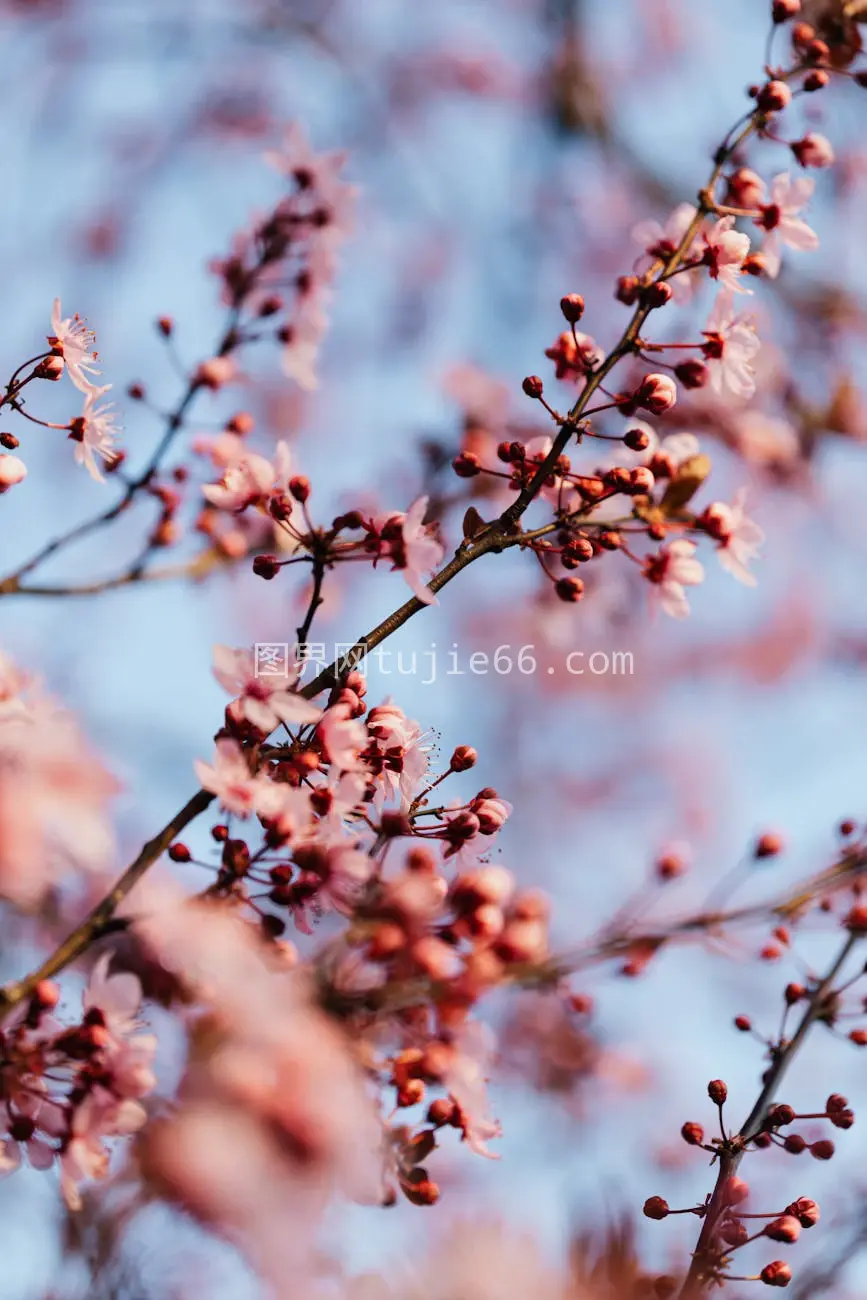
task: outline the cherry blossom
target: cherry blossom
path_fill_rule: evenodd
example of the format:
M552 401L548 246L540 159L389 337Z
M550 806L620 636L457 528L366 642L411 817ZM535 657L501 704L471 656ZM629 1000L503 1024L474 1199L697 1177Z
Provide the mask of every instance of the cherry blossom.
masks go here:
M772 278L776 278L780 271L782 245L798 251L814 251L819 245L817 234L798 216L814 193L815 184L813 180L803 177L793 180L790 173L781 173L774 178L770 185L768 202L759 205L759 215L755 222L767 232L761 251L767 274Z
M108 865L114 850L114 838L107 813L109 801L119 791L118 783L90 751L73 717L35 689L29 699L8 700L0 712L0 891L8 899L25 908L34 906L61 871L73 865L98 874Z
M261 779L250 775L250 769L243 750L236 740L224 738L217 741L214 761L211 766L200 760L195 761L194 770L203 788L216 795L222 807L240 817L247 817L256 810L257 798L262 786Z
M717 297L703 333L707 341L702 350L709 374L711 387L720 395L728 394L743 401L752 397L755 391L755 369L753 361L761 346L757 332L755 316L749 313L734 313L732 294L722 290Z
M61 1189L69 1209L80 1210L82 1205L80 1185L86 1181L102 1179L108 1172L110 1153L105 1144L106 1140L135 1133L146 1123L147 1115L140 1103L130 1099L119 1099L107 1089L96 1086L74 1110L69 1139L60 1158Z
M51 319L52 333L48 341L63 358L66 369L74 385L86 395L98 388L88 376L100 374L96 364L99 355L93 350L95 335L78 314L62 319L61 299L55 298Z
M453 1043L451 1063L444 1080L445 1086L459 1108L459 1122L465 1140L475 1153L495 1159L500 1157L488 1150L487 1142L502 1135L500 1123L489 1116L486 1083L486 1071L489 1066L492 1049L490 1032L479 1022L472 1021L465 1024Z
M749 292L742 283L742 266L750 250L750 240L748 235L734 230L735 218L730 215L719 220L705 235L707 248L706 255L711 278L718 281L723 288L733 292Z
M285 676L273 676L257 673L254 655L247 650L216 646L213 652L214 675L219 683L230 693L239 693L234 703L233 715L248 722L267 735L276 729L280 723L308 724L317 722L322 715L322 710L291 689L298 681L302 664L287 665Z
M274 466L265 458L242 447L238 449L237 456L225 470L220 483L204 485L201 492L209 502L221 509L237 513L266 498L272 487L275 475Z
M346 772L358 766L359 756L367 741L367 735L364 726L354 718L349 704L338 701L323 714L317 728L317 734L323 745L328 759L338 770Z
M426 604L438 604L436 596L425 583L424 576L436 570L442 561L444 553L443 545L432 536L423 522L428 506L427 496L416 499L405 515L393 517L400 525L400 536L393 541L390 554L396 569L400 570L417 599Z
M677 249L696 215L696 207L688 203L681 203L675 208L663 225L653 220L645 221L635 226L632 231L632 239L642 247L644 254L635 264L635 269L638 274L644 274L657 261L668 261ZM687 258L691 257L693 250L687 250Z
M684 587L699 585L704 579L704 569L700 561L694 558L697 549L696 544L685 539L679 539L670 543L646 561L644 572L647 579L652 583L661 609L672 618L683 619L689 615L689 608Z
M381 754L383 759L380 778L387 791L399 791L403 804L408 805L419 791L428 770L430 745L423 742L428 738L419 723L408 719L405 713L389 699L382 704L371 710L367 719L367 731L376 743L377 759ZM370 765L369 751L364 760Z
M111 464L116 458L114 444L119 432L113 403L98 404L100 400L110 389L111 384L101 388L87 387L83 413L71 422L69 437L75 442L74 457L77 464L83 465L94 480L98 482L104 481L97 464L96 455Z
M708 530L718 543L717 553L722 567L747 586L756 586L756 579L747 566L757 557L760 546L765 539L764 531L745 514L746 489L739 489L731 506L717 502L707 508L702 518Z

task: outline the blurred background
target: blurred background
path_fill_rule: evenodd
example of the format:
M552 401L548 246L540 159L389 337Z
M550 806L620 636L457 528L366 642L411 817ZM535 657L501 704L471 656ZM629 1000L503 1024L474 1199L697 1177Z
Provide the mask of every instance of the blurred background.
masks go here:
M612 290L640 253L631 229L695 197L717 143L748 105L744 89L762 73L771 6L753 0L442 0L435 5L343 0L2 0L0 267L5 307L0 347L6 374L41 348L55 295L96 329L104 376L121 408L129 467L145 465L163 430L157 414L179 399L185 370L212 354L225 314L210 263L280 192L262 156L296 120L318 150L347 150L346 176L360 188L354 234L344 243L318 389L309 394L281 375L275 347L244 353L245 381L197 400L185 436L215 432L240 408L255 416L251 446L268 456L283 437L314 486L314 518L356 505L398 511L425 491L454 547L469 486L448 469L460 447L544 430L519 387L526 373L552 374L543 354L560 332L559 297L580 291L588 302L583 328L609 347L629 317ZM655 857L674 846L691 864L684 878L641 896L651 918L694 910L739 863L736 902L773 896L832 859L839 819L864 815L865 736L867 412L862 395L866 314L864 92L841 76L829 91L797 102L783 119L787 139L815 128L832 138L839 163L818 178L809 218L823 245L816 256L790 255L778 282L756 285L763 343L758 394L742 408L684 399L659 432L696 432L715 461L708 500L727 500L742 483L767 538L754 591L735 584L710 556L687 623L651 619L629 562L612 562L578 608L556 603L525 556L485 557L392 641L405 659L368 667L368 701L390 696L433 733L442 756L469 742L481 755L466 792L488 783L516 805L499 854L520 880L551 892L557 949L577 948L652 878ZM694 1204L711 1188L711 1171L678 1137L685 1119L711 1123L706 1080L727 1079L733 1123L749 1112L763 1067L761 1046L731 1027L740 1011L774 1033L783 985L830 951L820 929L775 963L754 960L769 936L761 926L722 943L667 951L637 980L604 965L574 981L597 1002L586 1037L564 1035L525 1007L494 1005L504 1056L491 1093L505 1131L496 1164L458 1152L434 1171L445 1193L435 1210L353 1211L334 1224L335 1255L365 1269L399 1256L443 1219L481 1209L529 1225L555 1253L571 1233L635 1219L646 1196ZM119 868L193 790L192 760L208 756L226 699L209 672L212 645L292 641L305 592L289 571L264 585L243 561L200 583L157 581L85 597L6 596L0 604L2 645L74 709L126 789L118 802ZM233 1255L156 1206L125 1223L110 1193L70 1227L50 1177L25 1171L0 1188L1 1300L72 1298L253 1300L257 1288ZM118 484L95 485L41 429L16 427L30 477L2 500L2 573L13 571L48 540L116 500ZM858 1186L866 1148L856 1125L829 1166L767 1154L768 1184L815 1197L840 1229L798 1246L798 1262L848 1260L835 1295L865 1293L857 1240L867 1232ZM354 640L405 598L401 576L347 566L333 577L313 638L329 646ZM122 572L155 518L147 502L38 569L40 582L75 585ZM799 1060L784 1098L809 1111L864 1076L854 1048L825 1034ZM635 1238L649 1267L676 1267L695 1238L690 1219L652 1225L638 1218ZM467 672L470 653L532 645L537 672ZM631 653L633 673L572 676L563 664L572 650ZM31 962L40 934L14 920L4 930L2 974L12 978ZM764 143L744 160L767 178L796 167L785 145ZM766 829L783 834L787 852L760 870L749 867L750 845ZM710 302L684 309L685 337L697 338ZM171 350L153 326L161 315L176 321ZM148 405L123 396L133 381L146 386ZM526 1064L533 1035L549 1068ZM169 1042L163 1082L175 1077Z

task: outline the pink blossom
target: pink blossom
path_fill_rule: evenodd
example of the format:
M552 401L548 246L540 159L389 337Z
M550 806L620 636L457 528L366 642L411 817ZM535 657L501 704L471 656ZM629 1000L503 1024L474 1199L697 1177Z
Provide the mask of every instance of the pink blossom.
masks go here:
M313 822L313 813L309 799L309 790L296 788L268 779L263 783L258 792L256 802L256 812L269 826L273 826L287 844L292 844L304 839ZM353 808L359 800L359 796L352 801Z
M317 734L324 747L328 760L342 771L349 771L358 766L360 753L366 745L367 735L363 724L353 717L350 706L346 702L339 701L323 714L317 728Z
M393 765L384 764L380 774L381 782L392 791L399 790L404 805L408 804L418 792L428 772L430 744L423 744L426 736L418 722L409 720L404 712L389 699L371 710L367 719L367 731L375 739L380 750L388 752L390 756L399 761L398 771Z
M154 897L138 924L139 933L160 961L178 975L195 999L215 1012L222 1032L193 1047L179 1107L173 1119L149 1127L145 1134L145 1166L162 1189L203 1221L230 1234L272 1281L280 1269L301 1264L307 1255L330 1191L335 1188L362 1199L375 1195L378 1184L376 1149L382 1131L367 1097L363 1079L338 1028L308 1002L306 983L297 972L287 971L237 916L198 904L173 904L167 894L163 907L153 908ZM272 1223L268 1207L276 1204L282 1212Z
M237 715L267 735L274 731L281 722L304 725L316 722L322 715L322 710L310 703L299 694L289 688L297 683L301 665L294 664L284 677L256 674L254 656L247 650L216 646L213 651L214 677L230 693L240 692L235 702Z
M220 482L203 486L202 493L209 502L221 509L238 513L250 506L265 499L271 490L275 474L273 465L263 456L248 451L244 448L239 450L237 458L226 468Z
M644 254L635 264L634 268L637 274L644 274L657 261L667 262L678 248L697 211L693 204L683 203L675 208L668 218L664 226L653 220L642 222L635 226L632 232L632 239L644 249ZM691 257L691 250L686 255Z
M194 769L202 787L218 797L221 807L241 817L248 817L256 808L257 797L263 781L251 775L244 752L238 742L229 738L222 738L216 742L215 760L212 766L200 760L195 760Z
M400 570L417 599L426 604L438 604L436 597L424 581L423 575L435 571L443 560L444 549L440 542L430 535L423 522L429 499L425 496L418 499L402 517L401 528L401 544L392 554L396 568Z
M800 453L799 439L796 430L786 420L766 415L762 412L749 410L741 413L738 417L735 429L736 448L746 459L770 468L781 467L792 467L798 460Z
M507 421L509 408L509 388L501 381L497 380L478 367L470 365L455 365L448 369L442 380L443 390L449 398L463 408L472 419L488 428L499 430Z
M109 800L118 792L118 784L88 748L74 719L49 700L33 691L32 698L0 700L0 892L21 907L33 907L61 871L72 864L97 873L109 865L115 846L107 811Z
M52 334L48 342L59 351L73 384L83 393L87 394L96 387L87 376L101 373L96 366L98 355L92 348L95 341L95 335L78 314L64 320L61 315L61 299L55 298L51 319Z
M22 481L27 475L27 468L24 462L17 456L1 453L0 458L0 496L12 487Z
M104 954L93 968L84 997L84 1012L99 1013L107 1038L100 1055L111 1079L111 1088L116 1095L123 1098L141 1097L153 1090L156 1081L152 1066L157 1046L156 1036L137 1032L141 1029L138 1017L141 1001L141 985L137 976L129 972L107 974L112 955Z
M69 1209L80 1210L82 1202L79 1186L83 1181L103 1179L108 1173L110 1154L104 1144L106 1139L135 1133L144 1125L147 1115L140 1103L130 1099L119 1099L107 1089L96 1086L73 1112L70 1137L60 1158L61 1189Z
M684 587L699 585L704 580L704 570L701 563L693 558L697 548L693 542L683 539L678 539L663 547L657 555L648 558L645 564L644 575L655 586L660 606L664 612L675 618L681 619L688 616L689 608Z
M707 246L706 257L711 278L718 280L723 287L733 292L748 292L742 285L742 265L750 250L750 240L748 235L734 230L735 218L730 215L719 220L705 236Z
M337 845L327 851L327 869L325 874L324 893L326 897L339 911L350 913L357 904L363 888L372 878L376 869L376 864L366 852L347 845Z
M726 393L743 400L749 399L755 392L755 369L753 361L761 346L756 330L756 317L747 313L734 314L732 294L723 290L718 295L704 331L707 342L703 348L711 386L720 395Z
M71 422L69 438L75 442L74 457L77 464L84 465L93 479L98 482L104 481L96 462L95 455L110 463L115 460L114 443L119 431L112 403L97 405L98 401L110 390L111 384L101 388L87 387L82 415Z
M773 179L770 186L769 201L760 206L756 224L768 232L761 250L767 273L773 279L778 275L781 262L781 245L800 251L813 251L820 245L817 235L798 215L812 196L815 187L814 180L803 177L793 180L789 173L781 173Z
M477 1021L470 1021L463 1026L453 1043L453 1056L443 1084L459 1108L460 1124L465 1140L475 1153L494 1159L500 1158L488 1150L486 1143L490 1140L501 1136L502 1130L499 1122L489 1117L486 1084L486 1075L492 1053L491 1031Z
M765 538L763 530L745 514L746 489L739 489L731 506L721 503L714 503L707 508L702 519L711 534L718 542L717 552L722 567L747 586L756 586L756 578L748 569L749 563L758 556L759 549Z

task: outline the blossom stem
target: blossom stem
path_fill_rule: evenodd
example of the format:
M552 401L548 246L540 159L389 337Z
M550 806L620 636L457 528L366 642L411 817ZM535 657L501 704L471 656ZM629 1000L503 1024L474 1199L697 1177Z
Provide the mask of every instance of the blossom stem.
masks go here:
M735 1175L745 1153L745 1144L760 1131L775 1094L810 1029L822 1013L838 976L854 948L863 936L850 932L827 973L809 997L808 1004L792 1037L775 1056L765 1076L764 1085L753 1107L738 1133L738 1141L720 1155L718 1176L687 1276L679 1295L679 1300L696 1300L718 1277L715 1240L718 1226L727 1206L724 1190L728 1180Z

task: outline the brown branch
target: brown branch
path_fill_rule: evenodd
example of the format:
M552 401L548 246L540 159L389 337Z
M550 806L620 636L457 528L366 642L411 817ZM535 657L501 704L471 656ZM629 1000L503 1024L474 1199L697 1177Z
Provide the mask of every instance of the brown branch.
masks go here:
M435 594L481 557L527 541L530 535L522 533L520 522L577 429L584 409L604 379L621 360L634 352L641 328L654 308L646 301L635 310L621 338L597 369L588 375L584 388L561 426L550 451L531 480L502 514L472 539L463 542L454 556L428 583ZM146 870L158 859L179 832L210 805L214 797L200 790L153 840L149 841L109 895L91 913L41 968L27 979L0 990L0 1016L27 996L38 980L58 971L81 954L95 935L101 933L120 902ZM677 249L665 263L650 269L644 279L645 286L670 277L678 268L706 216L713 210L712 193L727 161L744 140L764 124L767 117L757 108L733 140L729 131L724 145L717 151L711 176L699 192L696 212ZM330 665L300 692L308 700L339 683L342 677L376 647L427 606L414 596L353 645L349 653ZM82 535L101 521L112 518L128 505L132 494L148 480L181 423L199 385L193 379L144 475L130 485L123 500L105 515L54 543L4 583L0 581L0 594L15 590L18 579L72 537ZM223 339L222 352L229 351L231 328Z
M865 936L853 932L848 935L839 953L828 972L810 996L808 1005L793 1036L775 1056L765 1078L764 1085L750 1113L742 1125L736 1138L720 1156L717 1180L707 1208L690 1268L680 1293L679 1300L695 1300L720 1277L718 1248L715 1240L718 1226L727 1206L724 1191L727 1180L736 1174L745 1153L745 1144L759 1133L777 1090L812 1026L826 1008L828 997L838 976L855 946Z

